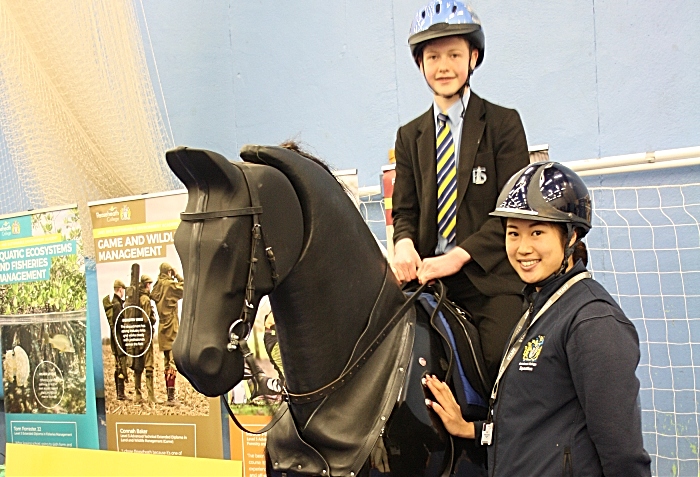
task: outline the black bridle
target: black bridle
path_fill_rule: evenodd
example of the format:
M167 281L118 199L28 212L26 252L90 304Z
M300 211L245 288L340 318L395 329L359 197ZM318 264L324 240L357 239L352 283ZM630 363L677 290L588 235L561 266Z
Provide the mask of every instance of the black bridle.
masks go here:
M253 302L255 291L254 281L258 259L256 257L257 248L261 241L270 267L273 290L276 286L279 278L276 269L275 257L272 249L265 241L260 218L263 211L256 188L251 186L245 170L236 164L243 174L251 203L250 207L204 212L184 212L179 215L182 221L194 222L249 215L253 217L253 226L251 232L251 247L248 273L244 303L238 319L229 326L227 350L231 352L238 350L243 356L244 360L251 355L246 343L255 319ZM369 347L351 361L337 378L328 384L311 392L298 394L289 392L286 386L283 390L283 398L291 404L302 404L320 400L341 388L359 371L393 328L401 319L425 287L423 284L414 294L409 297L384 326ZM267 425L259 431L250 431L240 424L230 407L225 395L221 395L221 400L235 424L243 431L252 434L264 434L281 418L284 413L279 414Z
M238 319L233 322L229 328L227 350L232 351L239 348L241 340L246 340L250 334L255 317L253 313L254 307L253 303L255 291L255 284L254 280L258 261L256 255L259 242L263 243L266 257L270 266L273 288L276 287L279 276L276 271L276 262L273 250L265 241L260 218L263 212L263 208L259 200L257 189L251 187L245 170L239 168L243 174L251 203L250 207L204 212L184 212L180 214L181 220L191 222L251 215L253 219L253 226L251 232L251 248L248 273L244 303ZM238 330L238 326L242 326L242 330Z
M234 163L243 174L251 204L250 208L246 207L206 212L184 212L180 214L180 220L188 222L199 222L208 220L244 216L253 216L253 226L251 232L251 244L249 265L244 303L238 318L229 326L227 350L231 352L238 350L243 356L244 362L250 354L246 341L252 329L255 318L254 313L255 277L258 259L256 255L258 246L262 242L270 268L270 275L274 290L280 277L277 273L275 256L271 246L267 245L260 220L263 210L256 187L251 187L245 170ZM226 396L222 395L221 400L236 425L244 432L255 434L261 434L268 431L279 419L279 417L271 422L260 431L251 431L247 429L240 423L231 409Z

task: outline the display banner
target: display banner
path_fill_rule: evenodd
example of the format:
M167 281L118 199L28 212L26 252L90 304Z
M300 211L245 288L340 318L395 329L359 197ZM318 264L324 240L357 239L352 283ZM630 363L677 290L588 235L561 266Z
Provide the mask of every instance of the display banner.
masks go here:
M82 251L81 230L77 207L69 206L0 217L0 328L2 352L3 384L7 442L64 447L99 448L95 394L92 365L92 351L88 340L90 324L87 314L87 299L84 257Z
M251 434L242 432L232 421L229 423L231 448L230 452L232 461L240 461L241 465L241 475L244 477L264 477L267 475L265 457L266 433L262 434ZM270 422L272 416L258 415L236 415L239 422L247 429L251 431L258 431Z
M220 401L216 399L210 399L194 390L187 380L178 374L172 356L172 344L178 332L183 291L187 278L182 276L182 267L173 242L174 233L180 223L179 214L185 209L187 201L186 190L149 195L89 203L96 258L96 271L101 307L101 328L108 449L125 452L196 457L223 458L223 452Z
M359 182L357 169L349 169L345 170L341 170L333 171L333 174L338 181L342 183L347 193L358 208L360 207L359 188Z

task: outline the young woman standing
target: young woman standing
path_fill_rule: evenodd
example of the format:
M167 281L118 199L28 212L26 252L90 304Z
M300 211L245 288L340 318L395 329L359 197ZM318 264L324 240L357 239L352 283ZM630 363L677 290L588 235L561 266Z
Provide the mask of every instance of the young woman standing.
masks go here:
M638 403L639 382L635 375L640 356L638 335L634 326L605 289L586 271L587 253L581 240L591 228L591 201L585 184L574 172L560 164L550 162L533 164L516 173L502 191L493 215L503 218L506 228L506 252L511 265L526 284L527 310L511 334L491 396L489 420L485 422L465 422L448 386L433 377L426 377L426 385L434 397L425 401L440 417L451 435L472 439L488 448L488 476L650 476L650 457L643 447L640 409Z

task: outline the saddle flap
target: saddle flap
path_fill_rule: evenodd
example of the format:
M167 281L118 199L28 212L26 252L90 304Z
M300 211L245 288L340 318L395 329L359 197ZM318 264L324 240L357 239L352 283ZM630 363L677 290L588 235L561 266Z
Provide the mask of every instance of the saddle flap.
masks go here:
M427 312L433 316L431 323L444 338L446 351L453 356L451 377L456 399L461 407L463 416L472 420L479 420L486 416L488 389L488 379L481 349L478 331L475 326L471 323L458 311L457 307L445 300L437 310L438 302L433 295L425 293L418 300Z
M283 413L282 418L268 431L267 450L274 470L292 470L313 475L330 475L330 467L322 455L306 442L298 432L291 412L289 412L287 403L283 403L277 413Z
M268 435L268 450L273 461L278 463L274 470L301 472L316 475L357 475L369 456L387 422L404 382L415 333L416 309L411 307L383 341L348 385L325 397L307 423L300 423L304 438L299 434L292 417L284 416L285 426L273 426ZM323 474L317 456L321 457L330 473ZM303 467L315 466L318 470L308 470Z

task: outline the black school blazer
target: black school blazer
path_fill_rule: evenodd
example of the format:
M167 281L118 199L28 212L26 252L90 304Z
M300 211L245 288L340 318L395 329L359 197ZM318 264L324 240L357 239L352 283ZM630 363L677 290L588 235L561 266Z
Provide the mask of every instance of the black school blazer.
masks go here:
M486 101L472 92L465 113L459 154L456 238L458 245L471 254L473 260L464 267L463 271L480 292L488 296L503 294L520 294L523 284L508 262L505 251L503 227L500 218L488 216L495 208L499 193L510 177L530 163L525 133L519 114L515 110L502 107ZM392 214L394 226L394 243L406 237L411 238L420 256L424 258L433 256L437 241L436 137L433 107L398 130L395 149L396 165L396 176L392 202ZM487 179L480 183L484 173Z

